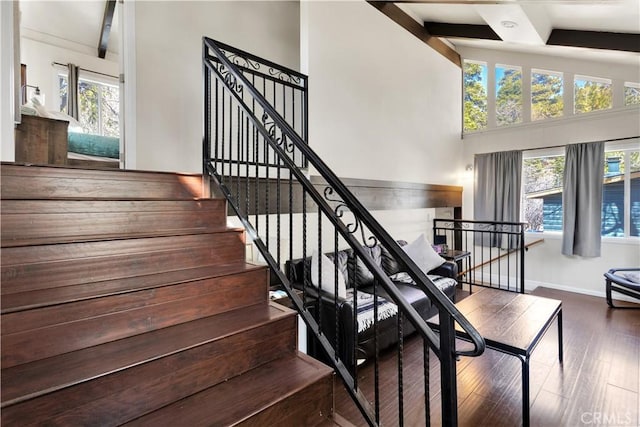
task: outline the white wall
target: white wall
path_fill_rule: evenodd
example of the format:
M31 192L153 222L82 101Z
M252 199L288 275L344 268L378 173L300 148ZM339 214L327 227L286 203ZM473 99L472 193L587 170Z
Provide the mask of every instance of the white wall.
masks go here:
M119 73L118 57L109 55L108 59L99 59L96 54L90 54L71 49L72 46L60 46L53 44L58 41L52 38L51 42L40 36L38 40L27 37L24 33L21 39L21 62L27 65L27 84L37 86L45 96L45 105L48 110L57 110L56 97L58 86L56 69L51 63L55 62L63 64L73 63L81 68L107 74L116 77Z
M14 8L16 3L12 2L0 2L0 142L0 160L5 161L14 161L15 157L14 140L14 98L15 94L14 39Z
M461 168L461 70L366 2L362 1L339 2L304 1L301 12L302 47L303 69L309 76L309 144L340 177L389 180L454 185L459 182Z
M135 2L136 66L136 169L194 172L201 172L202 168L203 89L202 80L202 37L207 36L294 69L299 69L299 3L295 1L220 1L202 2L169 1L165 2Z
M517 149L528 149L640 135L639 107L619 107L612 110L576 115L565 113L565 118L548 120L465 134L463 160L465 164L473 164L474 154ZM595 258L570 257L561 254L561 237L549 233L544 233L545 242L530 249L526 255L526 285L528 289L544 286L604 296L604 279L602 275L610 268L640 265L640 243L639 239L603 239L601 257ZM640 67L636 64L604 63L531 55L523 55L506 52L474 49L461 49L464 58L487 61L490 68L497 63L523 66L523 77L532 67L563 72L572 89L574 74L613 79L614 84L626 81L637 81L640 77ZM473 218L473 179L463 181L463 218ZM565 102L572 102L572 98L565 97Z

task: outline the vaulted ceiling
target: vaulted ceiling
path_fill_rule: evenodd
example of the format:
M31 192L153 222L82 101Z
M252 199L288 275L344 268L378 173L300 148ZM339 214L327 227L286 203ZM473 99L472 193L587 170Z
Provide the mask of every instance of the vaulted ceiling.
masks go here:
M433 37L455 51L462 47L469 47L543 54L640 64L640 2L636 0L403 0L390 2L369 2L430 45L428 39ZM419 30L415 23L421 25Z
M119 50L119 32L117 8L112 9L112 18L108 33L104 29L108 6L115 6L115 1L99 0L71 1L44 1L23 0L19 2L21 14L21 35L39 40L55 41L60 45L73 45L86 52L95 52L95 56L99 55L101 46L106 46L105 54L108 52L117 55Z

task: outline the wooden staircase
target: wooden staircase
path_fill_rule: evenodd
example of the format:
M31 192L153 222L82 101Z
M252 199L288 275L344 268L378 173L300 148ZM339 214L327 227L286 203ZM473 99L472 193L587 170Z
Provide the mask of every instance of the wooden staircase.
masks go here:
M245 263L244 230L226 228L226 201L196 198L201 190L201 176L160 173L97 170L1 164L1 421L3 426L42 425L113 425L186 426L209 425L302 426L333 425L333 370L296 351L297 321L295 312L268 301L268 268Z

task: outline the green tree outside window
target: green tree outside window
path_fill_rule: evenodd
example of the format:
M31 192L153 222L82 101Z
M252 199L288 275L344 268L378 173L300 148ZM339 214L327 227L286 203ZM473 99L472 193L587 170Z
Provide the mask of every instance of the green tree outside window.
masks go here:
M562 76L554 73L536 72L532 72L531 92L532 120L539 120L549 118L553 118L562 117L564 105L563 98L563 80Z
M482 64L465 61L463 73L464 95L464 122L463 127L464 131L471 131L485 129L487 126L487 96L486 65Z
M498 126L508 125L522 122L522 74L521 70L516 68L500 67L496 66L496 121Z
M584 113L612 108L612 99L613 99L611 83L597 81L581 78L576 78L574 82L574 110L575 114Z

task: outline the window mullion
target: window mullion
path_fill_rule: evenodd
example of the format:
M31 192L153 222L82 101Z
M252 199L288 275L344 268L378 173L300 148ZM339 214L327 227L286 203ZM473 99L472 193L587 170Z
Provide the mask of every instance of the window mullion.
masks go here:
M624 164L625 168L624 173L624 191L623 195L624 199L624 213L623 217L624 225L624 236L628 238L631 234L630 222L631 214L631 204L630 200L631 196L631 151L624 151Z

